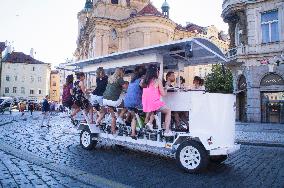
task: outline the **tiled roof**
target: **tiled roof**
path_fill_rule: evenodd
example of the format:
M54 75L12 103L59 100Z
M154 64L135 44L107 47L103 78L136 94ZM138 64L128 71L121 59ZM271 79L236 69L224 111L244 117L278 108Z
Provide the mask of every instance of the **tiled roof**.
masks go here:
M6 47L5 42L0 42L0 52L4 51L4 50Z
M142 10L137 13L137 15L141 15L139 16L146 15L152 15L159 16L163 16L163 14L159 11L150 3L149 4L142 9Z
M188 24L186 24L188 25L184 27L181 25L177 25L176 28L178 30L183 30L189 32L205 33L206 32L205 28L192 23Z
M3 62L18 63L36 64L44 64L44 62L39 61L35 59L28 55L27 55L22 52L13 52L9 54L8 54L3 58Z
M57 70L51 70L51 74L58 74L60 72Z
M191 23L189 24L185 27L186 30L192 32L196 32L200 33L204 32L204 28L195 24Z

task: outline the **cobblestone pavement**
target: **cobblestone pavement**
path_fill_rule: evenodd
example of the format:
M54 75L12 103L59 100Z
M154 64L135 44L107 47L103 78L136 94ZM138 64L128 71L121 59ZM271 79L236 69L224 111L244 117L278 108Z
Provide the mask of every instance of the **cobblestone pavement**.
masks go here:
M251 143L266 145L278 145L284 147L284 124L270 124L250 123L243 123L237 122L236 125L236 139L238 142L247 143Z
M0 115L0 178L1 186L6 187L18 187L29 187L29 184L56 187L86 187L90 186L99 187L123 187L127 186L136 187L284 187L284 147L276 147L242 146L240 151L232 155L223 164L215 165L211 164L206 172L199 174L188 174L180 170L173 159L145 153L109 146L105 147L102 145L91 151L87 151L81 148L79 144L79 134L71 126L68 119L57 116L53 116L51 120L51 128L40 127L40 119L36 115L32 118L28 117L28 121L18 120L16 115L14 121L3 125L1 124L9 115Z
M6 153L0 150L1 161L0 159L0 182L2 187L60 187L67 187L71 186L76 187L91 187L91 185L88 186L86 183L83 183L74 178L67 176L66 175L35 164Z

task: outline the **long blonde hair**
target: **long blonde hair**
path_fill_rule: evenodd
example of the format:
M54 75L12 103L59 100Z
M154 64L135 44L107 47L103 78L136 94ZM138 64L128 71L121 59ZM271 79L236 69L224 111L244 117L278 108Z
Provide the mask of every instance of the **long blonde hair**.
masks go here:
M111 77L110 75L109 82L111 84L117 82L118 79L123 77L123 69L121 68L116 68L116 69L113 75Z

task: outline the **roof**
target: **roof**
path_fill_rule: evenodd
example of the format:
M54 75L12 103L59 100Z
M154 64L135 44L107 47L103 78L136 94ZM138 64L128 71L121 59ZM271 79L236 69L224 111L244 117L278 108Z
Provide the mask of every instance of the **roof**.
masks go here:
M159 16L163 16L163 14L159 11L158 11L156 7L151 4L153 3L149 3L149 4L142 9L142 10L137 13L137 15L141 16L144 15L152 15Z
M151 46L143 48L135 49L128 51L115 53L104 56L102 56L80 61L75 63L71 63L70 65L77 66L77 68L81 68L86 67L92 65L100 64L104 63L105 65L109 62L116 60L120 60L125 58L129 58L143 56L151 54L163 54L164 64L172 66L177 60L184 62L186 66L194 65L207 64L211 64L223 62L228 62L225 56L219 48L214 44L207 39L199 38L191 38L189 39L185 39L162 44L158 45ZM192 56L188 56L188 50L192 52ZM134 66L137 64L142 63L144 62L135 62L136 64L131 64ZM116 67L116 65L111 65L111 67Z
M11 52L13 53L9 53L3 58L2 62L18 63L35 64L45 64L45 63L35 59L30 56L25 54L22 52Z
M4 51L6 47L5 42L0 42L0 52Z
M51 70L51 73L49 74L58 74L60 72L57 70Z
M181 30L187 31L190 32L194 32L201 33L205 32L205 28L192 23L187 24L184 28L182 25L177 25L176 29Z

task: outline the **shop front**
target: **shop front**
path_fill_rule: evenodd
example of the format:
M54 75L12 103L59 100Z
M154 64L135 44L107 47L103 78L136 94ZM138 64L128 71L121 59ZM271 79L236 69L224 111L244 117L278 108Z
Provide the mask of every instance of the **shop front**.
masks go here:
M284 124L284 91L283 89L284 85L284 81L282 77L276 74L269 74L262 79L261 84L261 119L263 123L280 123Z

